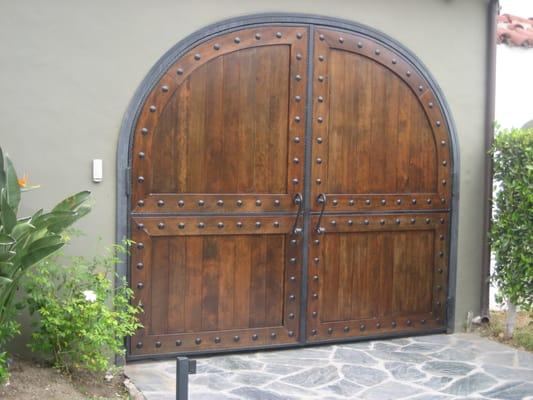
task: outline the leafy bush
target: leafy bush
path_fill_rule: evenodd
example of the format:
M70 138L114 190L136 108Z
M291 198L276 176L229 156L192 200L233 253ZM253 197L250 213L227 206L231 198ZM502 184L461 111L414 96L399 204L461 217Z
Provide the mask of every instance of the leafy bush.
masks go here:
M86 191L79 193L64 200L54 207L51 212L46 213L41 209L29 217L18 217L22 191L27 188L25 178L19 179L11 160L3 155L0 147L0 382L7 378L7 356L5 352L5 345L18 331L18 326L12 321L16 314L14 302L14 298L21 280L31 267L61 248L65 243L62 232L90 211L90 207L86 203L90 193Z
M496 266L492 279L499 289L503 297L510 303L526 310L531 309L533 302L533 129L515 129L501 131L496 135L493 149L495 189L495 198L491 242L496 259Z
M117 254L127 251L125 246L116 245L103 256L96 257L90 260L80 257L62 258L67 262L61 263L61 257L53 257L37 265L31 278L24 285L28 295L28 305L31 313L37 312L40 317L30 344L32 351L39 353L55 367L69 373L77 371L104 372L110 369L112 355L123 354L123 337L133 334L140 326L136 316L141 309L130 304L133 293L124 280L115 288L109 278L112 274L118 261Z

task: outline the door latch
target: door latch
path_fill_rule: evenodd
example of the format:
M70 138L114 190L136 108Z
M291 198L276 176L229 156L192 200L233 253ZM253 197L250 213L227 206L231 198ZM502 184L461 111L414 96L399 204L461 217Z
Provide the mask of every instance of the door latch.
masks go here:
M315 232L320 235L325 233L326 232L325 228L321 226L321 221L323 214L324 213L327 201L327 197L325 193L320 193L317 197L316 202L321 205L321 209L316 226L315 227Z

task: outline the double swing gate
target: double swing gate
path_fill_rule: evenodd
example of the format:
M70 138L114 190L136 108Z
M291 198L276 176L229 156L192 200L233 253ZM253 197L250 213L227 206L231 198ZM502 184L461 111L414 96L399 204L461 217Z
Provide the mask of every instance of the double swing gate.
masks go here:
M147 94L134 125L131 152L130 236L136 242L130 256L130 280L137 302L143 306L142 328L131 338L129 356L223 351L346 340L369 337L445 331L448 286L452 163L449 128L436 95L417 67L397 49L365 34L311 24L263 24L211 35L182 53Z

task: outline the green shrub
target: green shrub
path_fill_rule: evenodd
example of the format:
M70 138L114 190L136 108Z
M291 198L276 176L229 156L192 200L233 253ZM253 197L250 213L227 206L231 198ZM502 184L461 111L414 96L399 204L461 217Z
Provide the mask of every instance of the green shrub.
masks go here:
M40 317L30 344L31 350L38 353L60 371L71 373L76 371L105 372L111 368L111 357L124 353L123 338L132 334L140 327L136 315L140 312L140 308L130 304L133 293L124 280L115 288L110 278L114 276L114 270L118 261L117 254L127 251L125 246L116 245L107 251L106 255L88 259L81 257L53 257L37 265L31 279L27 279L24 286L28 294L27 300L30 313L37 313Z
M491 243L496 259L496 267L492 277L502 296L507 301L526 310L531 309L533 302L533 129L514 129L501 131L496 135L493 149L495 189L495 197L493 221L491 235Z
M66 243L62 233L75 222L89 212L90 208L87 203L90 193L86 191L79 193L64 200L55 206L50 212L45 213L42 208L29 217L22 217L18 216L22 191L33 189L26 186L26 178L19 179L12 163L8 156L4 157L0 147L0 383L7 378L7 355L5 351L5 345L18 331L18 327L14 320L17 314L14 299L21 280L34 265L58 250Z

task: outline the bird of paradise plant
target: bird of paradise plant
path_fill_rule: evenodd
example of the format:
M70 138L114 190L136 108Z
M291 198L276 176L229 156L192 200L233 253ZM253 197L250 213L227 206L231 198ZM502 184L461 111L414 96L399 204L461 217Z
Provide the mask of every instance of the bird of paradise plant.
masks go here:
M2 328L13 326L13 319L14 298L21 279L30 269L34 265L58 250L65 244L65 239L61 234L71 225L90 211L90 207L87 202L91 192L83 191L67 198L59 203L49 212L44 212L42 208L29 217L18 217L21 198L21 192L36 188L27 185L27 177L18 178L14 167L9 157L5 157L0 146L0 356L5 355L2 348L6 338L2 336Z

